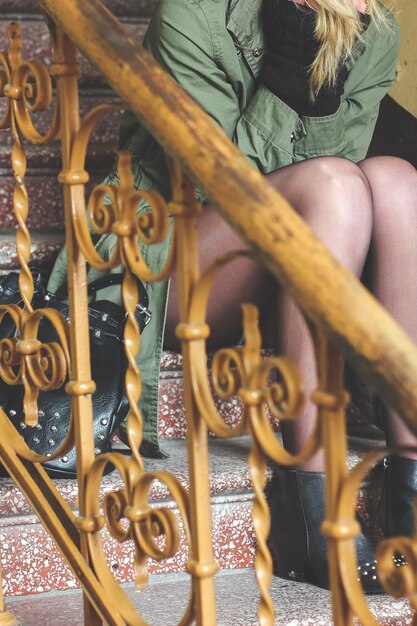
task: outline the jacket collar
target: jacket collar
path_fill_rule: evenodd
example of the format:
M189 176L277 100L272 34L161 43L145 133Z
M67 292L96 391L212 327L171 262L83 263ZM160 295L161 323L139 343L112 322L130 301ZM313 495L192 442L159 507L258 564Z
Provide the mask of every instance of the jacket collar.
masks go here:
M230 0L226 18L226 24L227 28L232 35L236 43L243 47L252 48L262 48L263 42L263 36L261 24L261 9L263 0Z
M226 19L226 25L234 40L238 47L254 49L256 48L263 49L263 36L261 18L261 11L263 0L230 0L228 7ZM355 61L365 50L369 41L372 37L375 26L372 20L370 24L365 32L362 40L357 41L352 52L352 57L348 60L347 65L349 70L354 65Z

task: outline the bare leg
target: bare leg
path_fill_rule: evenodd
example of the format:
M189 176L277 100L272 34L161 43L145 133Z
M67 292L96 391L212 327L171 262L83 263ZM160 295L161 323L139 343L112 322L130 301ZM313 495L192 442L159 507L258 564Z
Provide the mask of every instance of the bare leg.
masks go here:
M417 342L417 284L416 280L417 266L417 171L413 166L403 160L391 157L377 157L363 161L360 165L369 182L373 199L374 223L367 273L369 277L369 287L380 301L415 342ZM387 446L417 445L417 437L410 432L402 420L392 411L388 411L386 427ZM405 457L417 459L417 453L403 453Z
M372 229L372 216L371 197L368 183L359 168L347 160L329 158L307 160L303 169L301 185L298 176L289 176L285 170L276 172L270 177L271 181L292 204L316 234L343 265L359 276L362 271L368 251ZM297 308L285 292L280 291L278 297L278 316L276 344L279 352L287 355L300 365L307 393L312 391L316 385L315 360L309 336L303 319ZM294 453L300 452L311 434L315 420L315 408L308 402L302 418L291 422L286 422L282 428L284 443L287 449ZM306 461L300 469L311 471L323 471L323 459L320 453L314 458Z
M237 342L242 335L241 314L241 304L245 302L252 302L258 305L260 309L264 308L272 299L276 291L276 286L272 277L260 264L253 260L244 257L236 259L220 270L217 277L209 298L208 311L208 322L211 332L208 342L210 350ZM201 268L205 267L228 251L248 249L246 245L235 232L212 207L206 205L199 221L199 230L200 236L199 247ZM171 283L167 314L165 337L165 346L172 349L178 349L179 343L175 335L175 328L178 322L179 313L178 279L174 276Z
M350 162L342 159L328 157L309 160L283 168L269 175L269 181L286 197L322 240L345 266L358 275L362 272L369 246L372 228L371 197L367 180L359 168ZM309 336L301 315L287 296L278 290L278 319L275 305L268 306L271 295L276 294L272 277L256 263L240 258L224 270L211 296L208 316L212 334L212 346L229 344L238 338L241 331L236 321L240 318L239 308L242 301L254 301L261 309L269 308L269 323L265 323L264 336L266 342L277 347L279 351L291 357L300 366L307 392L311 392L316 384L315 361ZM246 247L234 232L209 206L204 212L200 223L201 263L203 267L226 250ZM291 452L298 452L309 437L315 420L315 408L308 402L303 416L294 424L286 423L283 428L284 443ZM177 347L174 332L178 317L178 295L176 278L172 280L168 311L165 344L170 347ZM321 456L304 464L303 469L322 471Z

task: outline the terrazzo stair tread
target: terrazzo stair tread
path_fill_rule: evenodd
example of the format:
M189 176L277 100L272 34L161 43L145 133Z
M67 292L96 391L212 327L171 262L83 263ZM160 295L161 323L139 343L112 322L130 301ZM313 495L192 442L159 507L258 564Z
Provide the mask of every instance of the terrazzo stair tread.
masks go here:
M50 233L40 232L32 234L31 239L31 263L35 268L48 270L56 257L64 242L64 233ZM19 270L19 265L16 250L16 233L8 233L0 234L0 262L1 274Z
M54 589L71 589L77 584L69 569L62 560L57 549L10 480L4 479L0 481L0 501L3 511L0 515L0 543L2 550L4 590L6 595L21 595L50 591ZM212 440L210 444L211 454L211 510L213 541L215 556L222 568L245 568L253 565L256 548L252 519L253 493L250 485L246 459L249 445L247 436L226 441ZM110 567L119 581L124 582L133 580L132 557L132 546L130 542L120 543L111 538L106 528L103 532L103 545ZM186 485L185 442L181 440L164 441L172 455L169 460L144 460L148 471L162 469L175 472ZM149 561L149 573L184 572L188 557L187 542L183 524L179 521L180 549L173 558L161 562ZM360 515L366 517L373 508L372 519L376 519L376 506L379 495L379 484L372 484L361 489L358 505ZM178 518L176 506L165 489L154 487L152 505L170 508ZM76 504L76 481L57 481L58 487L74 508ZM115 473L104 478L100 496L122 485ZM353 465L372 442L359 441L350 456L349 465Z
M158 430L160 438L184 438L186 434L186 420L183 393L182 354L166 350L162 352L159 385ZM226 400L221 399L213 390L210 369L213 354L209 354L207 364L209 375L209 380L215 406L227 425L234 428L242 418L243 405L239 398L233 397ZM271 421L274 431L278 431L279 427L278 421L271 417ZM271 355L272 351L265 348L262 352L263 358Z
M31 175L48 174L56 178L62 169L61 154L61 145L56 141L55 143L45 145L25 145L25 150L27 158L27 175ZM101 144L90 144L86 160L86 168L90 173L99 174L103 177L108 174L113 164L115 157L115 153L110 150L108 146ZM5 177L11 175L10 163L11 159L12 145L1 145L0 169L1 181ZM35 211L38 207L32 206ZM0 224L0 228L4 227Z
M4 590L6 595L22 595L75 587L76 582L52 541L47 535L34 515L29 513L28 507L10 480L1 480L0 498L4 511L0 518L0 543L2 550ZM247 436L228 441L211 440L211 510L213 541L215 556L221 568L245 568L253 565L256 547L252 518L253 496L246 463L249 441ZM130 542L120 543L112 539L105 528L103 532L103 545L109 564L117 579L123 582L133 580L132 557L132 546ZM147 470L163 469L175 472L185 484L184 475L185 442L181 440L165 441L172 455L170 459L163 461L145 460ZM180 547L174 558L161 562L149 561L149 573L160 573L184 571L188 557L188 552L184 526L179 522ZM365 487L360 491L358 504L359 514L367 520L370 510L374 510L370 518L376 519L376 509L380 488L377 482ZM165 490L156 488L152 495L156 507L163 506L171 509L178 518L176 506ZM75 507L76 489L75 481L57 481L59 489ZM121 486L116 474L104 478L100 495ZM350 456L349 465L354 465L371 442L360 441Z
M0 527L0 541L2 552L2 575L4 595L9 596L44 593L54 590L64 590L76 588L78 584L69 568L62 558L57 548L40 524L35 519L21 516L13 519L17 524ZM211 501L211 517L214 557L222 569L246 568L253 565L256 547L252 523L252 494L243 494L239 496L216 496ZM109 568L119 582L134 581L133 557L134 549L132 541L118 542L110 536L108 530L104 528L102 534L103 549ZM178 549L173 557L162 561L148 560L148 574L159 574L185 571L189 556L188 547L184 525L173 502L167 501L164 506L172 511L178 521L179 541Z
M46 23L40 15L38 20L29 20L31 21L18 20L22 32L23 48L23 57L29 60L40 59L49 66L51 63L51 41ZM108 88L106 81L97 69L79 52L77 55L80 66L79 85L82 89L94 87L94 88L103 87ZM141 43L146 31L148 22L148 18L137 13L135 16L122 17L121 20L124 24ZM0 23L0 50L5 50L7 47L7 28L11 20L3 14Z
M251 492L250 474L247 464L247 458L250 441L248 435L226 440L214 439L209 440L210 458L210 489L211 495L231 495ZM162 441L162 448L169 455L169 459L144 459L146 471L155 471L162 470L175 474L184 486L188 488L188 476L186 442L182 438ZM25 499L11 479L0 479L0 520L5 517L30 513L31 509ZM382 447L382 442L378 441L353 438L348 461L350 467L354 466L365 452L371 448ZM75 509L77 505L77 482L73 479L56 480L56 486L69 505ZM103 478L100 495L102 500L105 494L123 486L122 482L117 472L113 472ZM163 502L170 499L168 491L161 483L154 483L151 492L151 502Z
M64 210L62 190L62 186L57 179L57 174L43 173L40 169L35 176L29 173L25 178L25 185L28 195L30 207L26 224L30 231L30 236L34 237L39 231L49 231L52 235L57 232L63 233ZM15 179L9 173L1 177L0 198L0 229L7 229L11 230L17 228L17 221L13 207L13 194L15 186ZM89 182L87 192L88 194L94 186L103 183L104 174L94 173ZM12 231L12 243L15 241L16 233Z
M229 495L246 493L251 490L249 472L247 466L248 438L244 436L231 440L223 441L216 439L210 440L210 487L211 495ZM146 471L155 471L162 470L175 474L183 485L188 487L188 478L186 441L178 439L164 440L162 448L170 457L162 460L145 458L144 462ZM11 479L0 479L0 525L3 519L8 516L29 514L31 510L25 499ZM55 481L57 488L70 506L75 509L77 505L77 484L75 479L64 479ZM113 472L103 477L101 489L101 501L105 494L123 486L121 479L117 472ZM167 489L159 483L154 483L151 492L151 502L163 502L169 500L170 496Z
M95 126L91 136L90 142L101 145L108 145L110 150L114 149L118 144L121 111L115 108L104 117L102 121ZM82 94L80 98L80 114L82 118L94 107L99 104L121 105L121 100L115 93L109 90L93 90ZM49 130L53 112L53 105L47 111L43 111L36 113L33 118L34 124L39 132L44 134ZM13 139L9 130L0 131L0 144L10 145L13 144ZM2 167L7 167L3 160Z
M159 386L158 429L160 438L184 438L186 434L186 421L183 394L182 354L166 350L162 352ZM210 366L213 355L208 354L208 363L209 379L215 406L227 425L235 428L242 416L243 405L236 396L223 401L214 393L210 378ZM350 404L347 409L347 423L349 431L353 434L360 434L365 437L382 438L382 433L376 426L370 423L369 418L354 405ZM279 421L271 416L271 424L274 431L279 432ZM261 351L264 358L273 354L273 350L265 349Z
M289 582L273 577L270 592L275 610L275 626L332 626L333 622L329 592L305 584ZM185 611L190 591L190 578L183 574L170 574L151 577L148 588L138 593L132 584L122 586L124 590L144 620L153 626L172 626L178 623ZM33 596L6 598L6 607L19 621L22 626L73 626L79 626L83 623L82 614L82 595L78 589L65 592L54 592ZM248 568L244 570L228 571L220 571L215 578L217 613L217 626L257 626L257 608L259 596L253 570ZM368 597L369 607L377 621L384 626L404 626L411 623L413 614L407 600L394 600L387 595Z
M103 4L117 16L122 17L128 16L135 17L140 16L150 16L156 4L156 0L103 0ZM39 16L40 13L39 6L36 0L1 0L2 16L6 18L10 15L14 17L18 14L22 19L27 15L31 20L35 16Z

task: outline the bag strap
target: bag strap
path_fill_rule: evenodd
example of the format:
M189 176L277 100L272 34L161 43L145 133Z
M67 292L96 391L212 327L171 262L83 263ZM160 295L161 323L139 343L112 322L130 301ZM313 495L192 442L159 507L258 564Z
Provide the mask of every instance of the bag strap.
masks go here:
M123 281L124 275L123 271L116 273L108 273L96 279L88 284L88 297L95 295L98 291L114 285L121 285ZM151 313L148 308L149 304L149 298L145 287L142 281L138 277L134 275L139 295L139 302L137 306L138 313L142 319L143 328L151 320ZM65 282L56 292L55 295L59 297L67 297L67 286Z
M124 273L108 273L96 279L88 284L88 297L95 295L98 291L114 285L121 285L124 277ZM148 305L148 296L142 281L136 276L134 276L139 293L141 304L147 307ZM56 292L56 295L62 297L67 295L67 286L65 282Z

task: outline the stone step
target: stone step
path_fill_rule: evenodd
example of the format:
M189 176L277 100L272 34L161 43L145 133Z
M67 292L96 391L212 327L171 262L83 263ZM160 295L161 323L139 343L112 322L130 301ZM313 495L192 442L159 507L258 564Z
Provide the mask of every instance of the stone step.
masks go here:
M0 479L0 543L2 547L4 589L6 595L20 595L74 587L76 583L74 577L64 563L58 551L43 529L24 498L10 479ZM246 459L248 450L246 437L231 441L211 440L210 445L211 471L210 476L210 488L212 499L212 521L214 542L216 547L216 558L222 568L246 567L252 564L255 550L254 536L251 521L252 493ZM170 456L166 460L145 459L146 471L165 470L175 474L184 486L188 487L186 444L184 440L166 440L163 448ZM110 565L119 581L133 581L132 556L132 542L119 543L109 537L108 533L104 533L104 544ZM184 570L188 553L183 529L180 524L181 546L175 558L162 562L150 562L149 569L152 573ZM154 483L149 500L156 506L165 506L176 511L176 506L167 490L159 483ZM55 482L61 494L75 511L77 506L77 486L75 480L61 480ZM100 495L102 501L106 493L124 486L117 472L103 478Z
M24 48L23 51L24 58L28 60L40 59L49 66L51 63L51 51L50 38L47 26L44 20L40 17L26 22L25 18L17 20L21 28ZM106 80L90 62L80 53L78 53L78 61L80 64L80 71L79 84L82 91L88 88L94 88L107 87ZM142 41L148 24L148 19L138 11L134 16L123 16L121 20L125 25L139 41ZM3 51L7 49L7 28L12 18L2 13L0 21L0 50Z
M95 128L91 135L91 144L107 145L109 151L113 150L117 147L121 112L115 109L104 118ZM121 101L114 93L109 90L98 90L85 93L83 98L80 99L80 114L82 119L93 107L99 104L107 104L120 105ZM52 107L46 111L39 112L34 114L33 119L34 124L40 133L44 134L49 130L53 112ZM0 131L0 145L10 145L14 142L8 129ZM9 169L9 162L5 160L5 154L2 150L1 156L0 167ZM25 146L30 144L25 142Z
M156 4L156 0L103 0L103 4L118 17L126 17L137 18L138 16L145 17L150 16ZM39 18L40 12L37 0L1 0L1 15L4 19L9 16L13 18L17 17L29 19Z
M29 210L26 224L30 231L31 236L47 227L50 233L63 232L64 215L63 196L63 189L57 178L57 174L49 172L47 174L35 175L29 175L25 177L25 185L28 193L29 205ZM15 187L15 180L13 176L7 175L1 179L0 198L0 229L16 229L17 223L13 206L13 191ZM96 173L91 178L89 187L101 183L104 177Z
M45 145L39 145L26 144L25 149L27 160L27 175L34 176L38 176L42 174L51 176L56 178L62 168L61 161L61 148L58 142ZM86 161L86 168L91 175L99 174L103 177L108 174L113 164L115 157L115 152L105 144L95 143L90 143ZM11 176L11 171L10 167L12 146L10 145L3 145L1 149L0 162L0 174L2 181L5 176Z
M159 435L163 438L183 438L186 434L186 423L183 390L182 354L165 350L162 354L159 388L159 400L158 419ZM218 411L223 417L226 424L230 427L235 427L241 418L243 405L237 396L224 401L214 393L212 383L211 385L215 404ZM274 430L278 430L277 422ZM210 356L208 366L210 371ZM269 352L264 351L264 356Z
M182 368L183 360L181 354L167 350L162 352L159 389L158 428L160 438L184 438L186 434L186 422L183 392L183 373ZM215 405L226 424L230 427L236 426L241 418L243 405L236 396L226 400L221 399L213 390L213 386L210 381ZM362 434L379 438L382 434L369 424L369 420L355 405L349 404L347 411L347 417L348 425L353 434L360 429ZM279 431L279 423L271 417L271 423L275 432ZM262 350L263 357L273 354L271 350ZM211 358L209 355L208 366L210 376L210 362ZM364 434L361 427L365 429Z
M77 583L62 559L57 549L40 524L22 495L10 479L0 479L0 542L2 549L4 589L6 595L25 595L74 588ZM215 556L222 569L238 569L253 566L255 550L255 539L251 516L253 495L247 461L250 440L246 436L228 440L210 439L210 489L212 501L211 510ZM145 467L147 471L165 470L175 474L183 485L188 489L186 443L183 439L163 441L163 448L171 456L165 460L145 459ZM112 539L104 531L103 540L108 561L118 580L124 582L133 581L132 556L132 546L131 542L119 543ZM359 514L374 535L378 535L378 528L371 520L376 520L376 510L380 489L380 477L376 471L372 479L366 482L360 492L357 506ZM149 571L154 574L183 571L188 557L186 540L180 523L180 549L174 558L161 563L149 561ZM167 490L160 484L154 484L149 498L155 506L165 506L176 512L176 506ZM73 509L77 508L77 486L75 480L61 480L56 482L59 491ZM352 467L369 447L381 446L381 442L355 439L352 443L349 463ZM120 477L115 472L103 478L100 495L102 501L106 493L123 487Z
M50 270L54 260L64 242L64 233L36 232L31 235L31 265L35 266L39 269ZM16 253L15 232L7 232L0 232L0 273L4 274L10 271L17 271L19 268L18 258Z
M270 593L275 611L275 626L333 626L333 622L330 593L310 585L285 581L274 577L271 584ZM190 578L184 574L166 574L152 577L146 590L138 592L132 584L122 586L125 592L146 623L155 626L168 626L179 623L182 616L185 612L190 593ZM80 590L72 590L64 592L53 592L34 596L6 598L6 607L19 621L22 626L61 626L79 626L83 624L82 597ZM243 570L220 571L215 578L217 613L217 626L258 626L257 612L259 596L253 569L248 568ZM377 622L384 626L404 626L412 623L413 612L408 601L401 599L394 599L386 595L368 596L369 608Z

